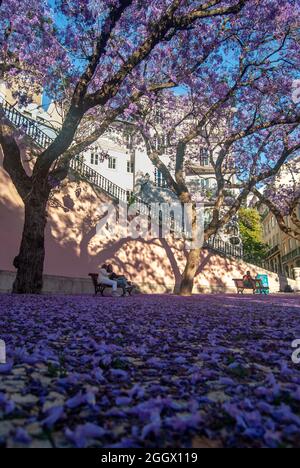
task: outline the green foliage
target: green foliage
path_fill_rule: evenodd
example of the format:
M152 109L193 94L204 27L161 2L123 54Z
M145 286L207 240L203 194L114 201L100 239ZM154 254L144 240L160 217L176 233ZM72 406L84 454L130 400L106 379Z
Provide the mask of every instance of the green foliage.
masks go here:
M256 261L261 261L265 259L268 251L268 247L263 241L263 233L261 221L261 217L259 213L256 209L242 208L239 212L239 219L240 231L244 247L245 256Z

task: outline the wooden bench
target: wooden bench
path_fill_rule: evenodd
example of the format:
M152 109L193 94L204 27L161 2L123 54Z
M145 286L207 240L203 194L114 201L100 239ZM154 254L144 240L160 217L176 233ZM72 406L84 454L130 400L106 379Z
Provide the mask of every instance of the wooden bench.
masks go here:
M95 293L96 297L99 292L102 295L100 296L104 296L104 291L107 289L111 289L112 287L113 286L106 285L99 283L98 282L98 274L96 273L90 273L89 276L91 277L95 291ZM123 290L122 298L123 297L125 297L127 293L131 296L134 289L134 286L132 285L127 286L129 287L120 287L122 286L118 287Z
M237 289L237 293L239 294L243 294L245 290L252 290L254 295L258 293L261 295L266 288L264 287L261 279L254 279L252 282L252 287L249 287L251 286L244 284L247 282L242 279L234 279L235 285Z

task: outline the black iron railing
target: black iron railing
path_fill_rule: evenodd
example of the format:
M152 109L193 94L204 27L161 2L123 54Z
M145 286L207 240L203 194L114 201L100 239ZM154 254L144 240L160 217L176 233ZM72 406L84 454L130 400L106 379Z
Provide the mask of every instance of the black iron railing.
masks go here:
M242 259L243 257L243 248L241 245L235 246L237 245L233 245L229 242L222 241L222 240L218 238L212 237L204 244L204 247L210 249L227 256L230 256Z
M27 117L12 106L4 100L2 98L0 102L6 116L10 121L15 126L22 129L26 134L34 140L37 145L44 149L45 149L52 143L53 139L41 130L38 125L34 120Z
M102 190L116 200L128 203L128 192L100 174L89 166L76 157L70 162L70 168L76 172L88 181Z

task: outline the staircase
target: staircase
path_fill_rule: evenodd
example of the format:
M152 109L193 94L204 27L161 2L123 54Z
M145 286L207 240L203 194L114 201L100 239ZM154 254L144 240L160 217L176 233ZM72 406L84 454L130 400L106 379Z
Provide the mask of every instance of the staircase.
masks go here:
M130 196L127 191L115 184L103 176L76 157L70 162L70 169L116 201L130 204ZM16 127L21 129L27 135L34 140L34 141L40 148L45 149L53 142L53 139L40 129L38 123L34 120L26 116L13 107L0 96L0 105L9 121ZM204 244L204 247L226 256L230 256L241 259L243 258L243 248L240 246L235 246L229 243L214 237ZM161 211L153 213L150 206L141 199L133 196L132 202L140 214L151 217L152 221L155 219L157 224L160 225ZM172 227L172 231L176 234L182 235L184 229L182 223L171 217L168 212L169 219L165 218L169 222Z
M45 149L52 143L53 139L41 130L35 120L25 116L14 107L4 100L0 94L0 105L9 121L18 128L24 131L25 134L32 138L39 147Z

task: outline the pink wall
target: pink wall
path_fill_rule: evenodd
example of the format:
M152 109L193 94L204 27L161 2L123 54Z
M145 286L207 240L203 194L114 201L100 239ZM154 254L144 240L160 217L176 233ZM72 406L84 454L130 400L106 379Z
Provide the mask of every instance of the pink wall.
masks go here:
M88 183L72 181L63 186L59 193L52 198L49 209L49 219L46 231L46 253L45 274L81 278L86 278L88 273L97 271L98 265L108 261L114 264L116 269L143 286L143 290L160 292L171 291L179 282L185 264L186 252L181 241L153 239L142 239L134 240L126 238L96 236L96 226L103 211L103 204L108 201L105 195L96 193ZM23 220L23 209L22 202L2 166L2 157L0 152L0 270L14 271L12 264L14 258L17 253L21 237ZM234 290L232 278L239 277L249 268L248 264L203 251L195 288L195 291ZM270 274L273 291L280 290L280 281L276 274ZM253 274L259 270L252 268Z

